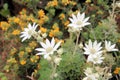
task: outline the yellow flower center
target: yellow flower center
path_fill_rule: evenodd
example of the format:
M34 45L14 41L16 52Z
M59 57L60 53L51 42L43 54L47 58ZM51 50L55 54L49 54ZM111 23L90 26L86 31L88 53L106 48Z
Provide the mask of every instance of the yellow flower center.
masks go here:
M76 21L78 22L75 24L80 25L82 24L82 21L78 20L80 21Z
M89 51L93 54L97 53L95 52L97 51L93 48Z
M47 49L46 47L46 52L48 53L52 52L53 48L52 47L48 47Z

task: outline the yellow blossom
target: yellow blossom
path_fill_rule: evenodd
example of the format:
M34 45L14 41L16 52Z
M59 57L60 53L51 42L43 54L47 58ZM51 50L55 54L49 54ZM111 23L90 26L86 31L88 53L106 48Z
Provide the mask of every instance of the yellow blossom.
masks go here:
M53 0L52 2L52 6L57 6L58 5L58 1L57 0Z
M43 10L42 9L38 11L38 15L41 19L42 16L43 18L45 14Z
M33 48L34 49L37 45L38 44L34 41L33 41L29 43L29 46Z
M18 13L22 15L25 14L27 13L25 12L27 12L25 8L23 9Z
M19 57L23 57L23 56L25 52L24 51L20 51L19 53Z
M20 64L22 65L25 65L26 63L26 61L24 60L20 60Z
M27 47L26 46L25 51L29 53L32 52L32 51L30 47Z
M4 21L3 21L1 22L0 23L1 25L0 26L3 31L6 31L10 26L10 24Z
M62 4L64 5L68 5L69 4L69 0L62 0Z
M15 23L19 23L20 19L16 17L15 16L14 21Z
M18 51L16 50L18 49L14 48L12 50L11 48L10 54L13 55Z
M70 4L74 6L77 4L75 1L69 1L69 5Z
M55 42L57 43L57 42L61 41L62 45L64 42L64 40L60 39L60 40L57 38L55 38Z
M68 20L64 22L63 23L65 27L65 29L69 26L67 26L70 22Z
M119 74L120 72L120 68L116 68L113 73L115 74Z
M20 30L17 29L13 31L12 34L15 35L19 35L20 34Z
M59 16L61 20L65 19L65 15L62 13L63 14L59 14L61 15Z
M43 27L40 27L40 29L42 33L46 33L47 31L47 29Z

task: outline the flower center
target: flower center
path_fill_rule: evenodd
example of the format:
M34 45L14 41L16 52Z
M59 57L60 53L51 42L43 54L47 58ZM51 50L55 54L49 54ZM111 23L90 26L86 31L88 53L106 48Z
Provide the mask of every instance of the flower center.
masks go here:
M33 30L29 30L28 33L30 35L34 34L33 33Z
M48 47L47 49L46 47L46 52L48 53L52 52L53 48L52 47Z
M80 21L81 20L77 21L77 23L75 24L80 25L83 23Z
M95 52L97 51L93 48L89 51L93 54L97 53Z

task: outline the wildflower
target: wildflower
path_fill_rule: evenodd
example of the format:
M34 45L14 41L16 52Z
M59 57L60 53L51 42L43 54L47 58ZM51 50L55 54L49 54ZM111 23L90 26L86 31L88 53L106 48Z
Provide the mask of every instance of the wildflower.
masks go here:
M33 48L35 48L37 45L38 44L34 41L33 41L29 43L29 46Z
M38 11L38 14L41 19L42 16L43 18L45 14L43 10L42 9Z
M66 6L68 3L69 5L69 0L62 0L62 4Z
M113 73L115 74L119 74L120 72L120 68L116 68Z
M20 34L20 30L17 29L13 31L12 34L15 35L19 35Z
M84 54L89 55L99 54L102 53L101 49L102 49L101 45L101 41L100 43L96 43L98 42L96 41L92 43L90 39L87 46L87 44L85 44L85 47L83 49L85 50Z
M96 54L94 55L89 55L87 59L87 62L93 62L93 64L101 64L103 61L104 57L102 57L102 54Z
M41 51L35 55L44 55L44 58L47 58L49 55L54 53L54 51L56 51L59 46L60 46L61 42L58 42L55 46L55 41L53 37L51 41L51 42L47 39L46 38L46 43L40 42L40 43L43 48L36 48L37 51Z
M15 16L14 21L15 23L19 23L20 21L20 19L16 17Z
M112 51L118 51L118 49L115 49L116 44L111 45L111 42L109 41L105 41L105 50L109 52Z
M72 31L73 29L74 33L76 31L82 30L83 27L91 24L88 22L87 22L89 18L90 17L85 18L85 13L80 14L80 13L79 11L76 17L73 13L72 16L73 17L68 19L72 22L69 24L68 25Z
M19 57L24 57L22 56L26 53L24 51L20 51L19 53Z
M21 34L20 38L24 38L22 40L22 42L27 39L30 39L32 35L33 36L35 33L35 31L38 25L37 23L37 26L34 22L32 26L29 22L28 27L29 28L25 28L23 32L21 32Z
M43 27L40 27L40 31L43 33L46 33L47 31L47 29Z
M10 24L4 21L2 21L1 23L0 21L0 26L3 31L7 31L7 30L10 26Z
M59 16L61 20L65 19L65 14L61 13L63 14L60 14Z
M30 47L27 47L26 46L25 51L29 53L32 52L32 51Z
M86 77L82 79L85 80L98 80L99 76L99 74L97 73L93 73L93 68L87 68L84 73L85 73Z
M25 65L26 63L26 61L24 60L20 60L20 64L22 65Z

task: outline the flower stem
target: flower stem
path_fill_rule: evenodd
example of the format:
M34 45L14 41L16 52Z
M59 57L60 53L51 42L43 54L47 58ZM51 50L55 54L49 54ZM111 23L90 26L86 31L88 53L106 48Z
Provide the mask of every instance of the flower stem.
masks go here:
M76 52L78 44L79 37L80 35L80 30L77 35L77 38L74 51L73 54L73 56Z

